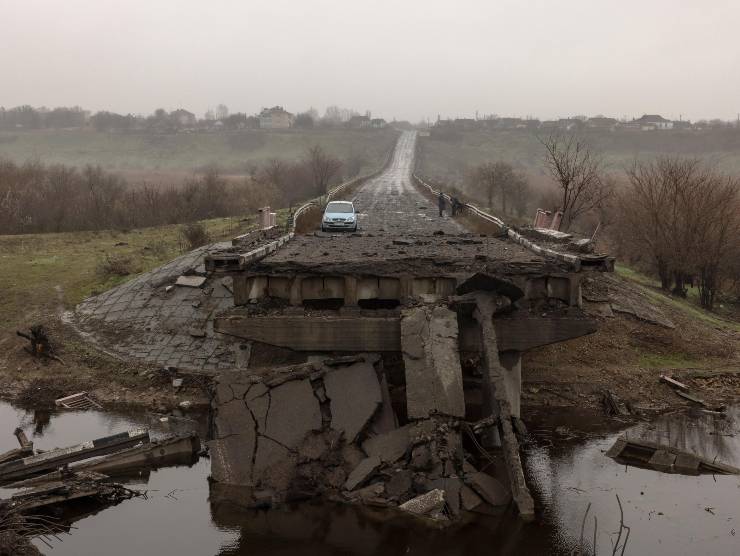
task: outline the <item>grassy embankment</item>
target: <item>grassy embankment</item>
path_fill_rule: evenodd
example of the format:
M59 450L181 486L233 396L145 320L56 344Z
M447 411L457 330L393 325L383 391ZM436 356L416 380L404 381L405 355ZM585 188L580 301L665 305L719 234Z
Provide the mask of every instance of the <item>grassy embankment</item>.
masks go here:
M702 321L712 326L731 329L740 332L740 323L733 320L731 310L719 303L714 312L707 311L698 304L699 291L697 287L688 287L687 299L683 299L666 293L660 289L660 284L658 280L622 264L617 264L615 271L619 275L638 285L643 292L652 300L660 304L665 304L684 313L688 316Z
M133 277L138 273L150 270L176 257L186 250L178 224L120 232L115 230L26 235L0 236L0 332L12 332L14 328L43 322L62 308L70 309L90 295L102 292ZM254 225L254 216L244 219L233 217L203 221L211 238L215 241L227 239L244 232ZM121 276L104 272L103 266L109 256L126 260L130 274ZM284 223L288 211L279 211L279 221Z
M243 175L252 164L258 164L272 158L296 160L302 157L308 147L319 144L328 152L344 161L358 155L364 160L359 174L371 172L383 158L395 139L397 131L388 128L381 130L316 129L312 130L265 130L211 133L185 133L165 135L141 134L101 133L89 130L46 130L18 132L0 132L0 157L21 163L31 159L46 163L59 163L72 166L99 165L108 170L117 172L133 181L148 180L161 183L181 181L205 167L215 166L226 175Z

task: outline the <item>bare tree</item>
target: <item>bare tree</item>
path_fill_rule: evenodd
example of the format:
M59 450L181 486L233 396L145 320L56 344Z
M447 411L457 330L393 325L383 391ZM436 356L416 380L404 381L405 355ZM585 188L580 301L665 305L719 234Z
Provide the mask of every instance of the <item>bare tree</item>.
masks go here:
M714 305L716 294L721 287L723 275L731 272L732 258L740 231L740 187L737 179L723 176L704 166L700 160L662 157L654 161L637 163L627 170L629 183L621 199L620 236L635 252L646 251L653 260L663 288L679 296L686 296L686 282L696 277L701 305L709 309Z
M322 147L317 144L307 150L305 161L310 170L313 180L315 190L317 195L321 195L325 194L331 181L337 174L341 168L342 162L338 159L326 153Z
M493 204L493 197L497 187L497 175L495 163L488 162L480 165L473 170L473 179L475 184L483 188L486 196L488 209L491 209Z
M488 207L492 210L494 196L497 192L500 196L501 209L504 214L508 214L508 205L509 201L515 194L521 196L524 191L526 183L523 177L516 173L513 166L506 162L498 161L500 162L489 162L480 165L473 170L473 180L477 186L481 187L484 191L486 196ZM520 209L521 207L521 197L517 202Z
M578 217L587 212L600 206L611 195L611 190L602 178L603 168L603 163L600 157L594 154L588 145L582 140L573 135L566 136L552 135L545 140L539 139L546 150L545 163L548 170L560 188L561 208L563 215L560 228L568 229Z

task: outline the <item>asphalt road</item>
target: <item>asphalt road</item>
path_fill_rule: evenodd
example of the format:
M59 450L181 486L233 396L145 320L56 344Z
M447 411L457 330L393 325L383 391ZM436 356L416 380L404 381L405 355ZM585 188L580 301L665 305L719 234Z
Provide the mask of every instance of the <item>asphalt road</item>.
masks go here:
M363 184L350 199L355 201L356 210L360 210L359 221L359 231L375 233L387 233L401 236L405 234L429 234L439 230L449 234L455 234L464 231L461 225L449 217L449 204L443 217L439 217L437 202L426 197L412 184L411 175L414 164L416 133L405 131L400 137L395 150L392 163L381 175Z

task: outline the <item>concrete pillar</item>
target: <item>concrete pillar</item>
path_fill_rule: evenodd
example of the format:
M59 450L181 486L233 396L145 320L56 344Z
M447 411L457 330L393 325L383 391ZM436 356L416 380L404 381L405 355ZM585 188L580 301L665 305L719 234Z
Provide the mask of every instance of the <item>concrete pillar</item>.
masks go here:
M413 278L409 276L400 276L399 279L400 290L399 293L400 299L402 303L413 295Z
M290 287L290 304L293 306L302 306L303 300L302 291L301 286L303 278L302 276L295 276L292 281Z
M358 305L358 279L354 276L344 276L344 307L353 307Z
M503 374L503 382L505 383L506 395L510 405L512 417L520 418L521 386L521 353L517 351L505 351L499 353L499 359L502 366L505 370Z
M249 302L248 291L248 278L242 274L235 274L233 277L233 284L234 304L238 306L247 304Z

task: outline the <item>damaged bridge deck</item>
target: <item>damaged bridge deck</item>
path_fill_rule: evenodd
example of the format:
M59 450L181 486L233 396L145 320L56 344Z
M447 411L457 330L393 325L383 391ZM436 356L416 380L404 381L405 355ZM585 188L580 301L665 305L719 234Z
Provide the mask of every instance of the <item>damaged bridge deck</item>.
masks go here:
M212 476L217 483L249 487L250 503L257 507L318 494L383 506L392 506L434 519L455 517L463 510L514 504L524 519L533 518L533 503L524 479L515 430L519 424L523 351L595 332L596 322L583 313L581 281L589 265L572 266L566 257L553 257L508 233L484 235L466 232L457 220L438 214L435 204L411 183L415 134L403 133L388 169L362 184L353 197L360 214L358 234L253 235L217 252L197 273L179 264L159 280L139 279L137 285L84 303L77 311L88 329L113 327L117 337L150 357L161 344L160 362L177 359L180 365L218 373L213 403ZM287 347L293 367L275 368L271 355ZM141 323L153 338L142 338Z

